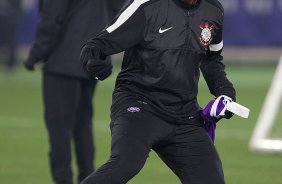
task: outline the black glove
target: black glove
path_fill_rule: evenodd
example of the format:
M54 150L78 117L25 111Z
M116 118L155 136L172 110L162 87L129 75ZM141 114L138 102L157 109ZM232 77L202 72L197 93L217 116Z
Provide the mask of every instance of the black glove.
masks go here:
M82 66L84 70L90 77L90 78L94 78L99 80L103 80L110 76L112 72L112 67L113 67L110 61L105 58L101 58L99 50L94 47L93 47L86 45L82 48L82 50L80 56L80 61Z
M23 63L26 69L30 71L33 71L34 69L34 65L39 62L39 58L38 60L33 54L30 54L27 60Z
M90 59L92 60L88 60L86 67L87 72L90 77L93 78L100 80L104 80L105 79L111 75L113 66L109 60L98 60Z
M229 119L235 114L229 111L227 109L224 116L224 118Z

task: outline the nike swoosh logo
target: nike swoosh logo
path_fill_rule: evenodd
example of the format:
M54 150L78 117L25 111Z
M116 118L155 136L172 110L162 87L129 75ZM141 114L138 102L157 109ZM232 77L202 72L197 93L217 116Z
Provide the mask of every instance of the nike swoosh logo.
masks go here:
M160 32L161 34L173 28L174 27L169 27L171 28L164 29L160 28L159 30L159 34Z

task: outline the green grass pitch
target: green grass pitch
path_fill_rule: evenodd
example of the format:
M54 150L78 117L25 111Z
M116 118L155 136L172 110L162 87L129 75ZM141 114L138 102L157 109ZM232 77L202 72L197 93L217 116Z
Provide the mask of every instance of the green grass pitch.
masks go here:
M8 78L4 76L3 71L0 72L0 184L52 184L49 170L47 157L48 151L48 141L43 119L41 89L41 75L39 71L32 73L19 69L15 76ZM227 70L229 78L234 84L237 90L237 101L252 109L249 119L242 119L236 116L230 120L222 120L218 126L216 142L216 146L222 159L227 184L281 184L282 178L282 155L259 155L249 152L248 147L248 143L260 111L274 72L276 66L234 65L228 65ZM98 84L94 100L95 106L95 114L94 125L96 149L96 159L95 164L97 167L104 163L109 156L110 143L109 118L109 111L111 100L111 95L114 85L115 77L120 66L115 66L115 72L110 78ZM180 184L180 182L164 164L160 160L153 151L143 169L129 184ZM199 102L203 107L212 97L209 93L205 83L201 80L199 88ZM282 137L281 109L272 136L277 137ZM74 168L74 177L76 177L76 171Z

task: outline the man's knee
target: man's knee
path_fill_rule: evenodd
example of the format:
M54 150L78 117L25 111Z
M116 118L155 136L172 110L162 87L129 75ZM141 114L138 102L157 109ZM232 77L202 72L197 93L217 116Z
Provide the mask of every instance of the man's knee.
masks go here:
M124 183L123 179L124 180L128 180L127 181L137 174L142 168L145 162L145 159L139 157L134 159L130 159L134 157L132 156L128 157L125 155L112 155L109 161L99 169L97 171L98 176L99 174L103 175L105 173L109 172L109 174L112 178L112 179L116 181L116 183Z
M117 155L112 155L107 163L105 164L101 167L94 173L85 179L81 184L93 184L97 183L102 184L125 184L141 170L145 162L145 158L137 158L133 160L125 156Z

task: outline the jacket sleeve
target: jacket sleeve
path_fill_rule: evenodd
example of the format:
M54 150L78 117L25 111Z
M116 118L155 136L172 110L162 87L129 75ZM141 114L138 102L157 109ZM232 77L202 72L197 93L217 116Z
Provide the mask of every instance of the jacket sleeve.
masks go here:
M142 42L144 36L144 32L146 24L144 9L143 4L148 0L134 0L129 4L125 6L120 12L118 16L114 19L112 24L109 26L100 34L96 37L88 41L85 45L87 46L91 46L93 53L99 53L99 57L104 60L108 56L114 54L124 51Z
M215 38L211 43L209 47L206 55L200 66L200 68L206 81L210 91L214 96L226 95L230 97L235 101L236 99L236 93L234 88L231 82L227 79L225 70L225 66L222 62L223 58L221 54L223 49L222 28L223 17L222 16L222 21L216 34Z
M39 21L36 27L35 37L30 51L30 57L31 57L38 61L46 59L51 53L54 48L59 41L59 38L62 33L63 28L65 22L67 18L67 11L70 4L71 0L41 0L39 8Z

